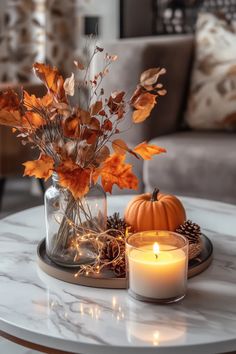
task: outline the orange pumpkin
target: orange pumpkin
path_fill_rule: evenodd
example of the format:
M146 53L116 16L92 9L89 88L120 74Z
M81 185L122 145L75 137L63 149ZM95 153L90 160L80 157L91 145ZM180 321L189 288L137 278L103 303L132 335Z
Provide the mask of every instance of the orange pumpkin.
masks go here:
M175 231L177 227L181 224L183 224L186 219L186 215L185 210L182 204L178 198L174 196L160 193L158 189L154 189L152 194L148 193L137 196L130 201L126 209L125 214L125 221L136 231L159 230L164 230Z

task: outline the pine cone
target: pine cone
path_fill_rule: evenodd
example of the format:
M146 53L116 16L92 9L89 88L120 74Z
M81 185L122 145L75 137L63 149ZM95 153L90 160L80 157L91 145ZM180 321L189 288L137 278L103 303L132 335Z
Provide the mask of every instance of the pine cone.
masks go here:
M114 239L106 242L103 249L101 259L107 260L111 262L110 267L113 271L116 277L124 277L126 274L125 248L125 235L128 225L123 218L120 217L119 213L115 212L112 216L108 217L107 222L107 230L111 230L108 235L114 236ZM112 261L118 256L119 252L119 258L113 262Z
M102 258L107 260L110 261L111 261L117 257L118 253L118 246L116 241L114 240L109 240L104 246L103 252L102 254Z
M185 236L186 236L189 242L189 244L199 243L200 238L201 234L201 229L199 225L195 223L194 224L191 220L187 220L184 224L180 225L176 230L176 232Z
M128 226L123 218L120 217L119 213L116 212L111 216L108 217L107 222L107 230L111 229L114 231L112 231L109 233L113 236L117 236L116 235L121 232L125 234L126 229ZM114 230L117 230L117 232L115 231Z
M202 249L201 230L199 225L195 223L193 223L190 219L183 224L179 226L176 230L176 232L185 236L186 236L189 242L189 250L188 255L190 260L195 258L201 253Z
M120 277L125 276L126 272L125 251L125 247L124 240L120 240L116 238L112 239L114 240L110 240L105 244L103 249L101 258L110 262L111 262L110 267L114 272L117 277ZM118 255L119 252L119 259L115 260ZM111 261L116 260L113 262Z
M112 264L111 268L114 272L117 277L125 277L126 273L126 269L125 254L124 257L114 264Z
M125 252L125 248L124 241L123 239L119 240L118 238L115 238L108 241L104 244L104 247L102 253L102 258L111 261L117 257L119 252L120 252L120 255L123 255Z

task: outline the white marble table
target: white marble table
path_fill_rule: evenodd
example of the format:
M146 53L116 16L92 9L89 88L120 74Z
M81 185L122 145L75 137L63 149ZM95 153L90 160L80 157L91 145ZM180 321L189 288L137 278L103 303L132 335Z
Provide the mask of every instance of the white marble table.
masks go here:
M188 198L182 198L189 218L201 224L205 232L214 242L214 259L212 264L205 272L189 281L187 296L182 303L166 306L161 306L143 303L130 298L125 290L107 290L82 287L65 283L49 277L37 268L36 261L36 249L38 241L45 235L44 224L43 207L34 208L11 216L0 221L0 329L1 333L38 345L67 352L90 354L143 353L147 354L158 353L182 354L187 353L219 353L236 350L236 206L214 202ZM130 197L118 196L110 202L110 212L123 208Z

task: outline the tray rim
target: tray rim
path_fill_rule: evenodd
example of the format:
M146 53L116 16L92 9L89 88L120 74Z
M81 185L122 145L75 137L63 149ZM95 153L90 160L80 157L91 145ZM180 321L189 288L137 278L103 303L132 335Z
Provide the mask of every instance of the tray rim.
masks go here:
M127 289L127 278L102 277L87 276L81 275L78 277L73 277L76 272L76 268L63 267L56 264L52 262L53 266L45 262L41 254L41 249L45 244L45 238L42 238L38 244L37 249L37 263L40 269L50 276L68 283L97 288L123 289Z
M43 246L45 250L46 239L44 238L39 241L37 248L37 263L40 269L50 276L57 279L68 283L85 286L97 288L116 289L127 289L128 285L128 279L123 277L124 278L108 277L103 277L87 276L81 275L78 277L73 276L76 272L75 268L64 267L58 265L52 261L53 265L48 264L44 259L41 253ZM201 235L208 241L210 246L210 250L207 259L198 265L194 267L189 267L188 272L188 279L200 274L209 267L213 259L213 245L210 239L204 234Z

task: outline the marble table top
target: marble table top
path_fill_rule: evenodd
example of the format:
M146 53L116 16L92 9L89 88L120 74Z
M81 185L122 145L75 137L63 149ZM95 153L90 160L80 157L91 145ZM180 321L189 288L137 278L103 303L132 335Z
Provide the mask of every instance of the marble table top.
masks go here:
M188 198L181 198L186 208L188 217L202 226L206 235L212 239L214 246L214 259L212 265L203 273L189 280L187 297L181 302L173 305L164 306L139 302L130 297L125 290L114 290L89 288L65 283L49 277L38 268L36 262L36 250L39 240L45 236L43 207L38 207L15 214L0 221L0 330L33 343L70 352L87 354L146 353L168 353L172 354L195 353L219 353L236 350L236 206L210 201ZM131 196L118 196L108 200L110 213L124 208Z

